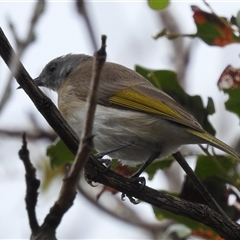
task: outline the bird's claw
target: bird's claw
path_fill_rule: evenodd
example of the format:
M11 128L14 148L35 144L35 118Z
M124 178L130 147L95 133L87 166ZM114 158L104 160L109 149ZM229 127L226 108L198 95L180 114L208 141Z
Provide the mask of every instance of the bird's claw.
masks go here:
M142 191L144 188L146 184L146 179L143 177L139 177L131 176L130 178L132 182L139 183L141 186L139 190L140 191Z
M104 173L110 169L111 165L111 160L107 159L99 159L99 161L103 164L104 164L105 168L102 172L101 170L101 173ZM90 186L95 187L98 185L92 183L94 182L94 181L92 177L85 171L84 172L84 176L85 180Z
M104 173L108 171L111 167L111 160L107 159L99 159L99 160L106 168L105 167L104 171L101 172Z
M140 188L139 191L142 191L144 188L146 184L146 181L144 177L137 177L133 176L131 177L130 178L130 179L132 182L140 184ZM121 196L121 200L124 201L126 197L128 198L131 203L135 204L135 205L140 203L140 200L137 199L133 197L132 196L125 193L122 193Z
M97 187L97 185L92 183L94 182L94 181L90 175L91 174L88 174L85 170L84 173L84 178L87 183L92 187Z
M124 201L125 201L126 196L132 204L136 205L140 203L140 200L136 199L131 196L124 193L122 193L121 196L121 200Z

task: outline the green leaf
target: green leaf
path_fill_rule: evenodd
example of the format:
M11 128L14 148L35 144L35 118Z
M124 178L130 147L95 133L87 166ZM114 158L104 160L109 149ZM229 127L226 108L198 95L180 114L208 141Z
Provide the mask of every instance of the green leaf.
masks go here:
M221 155L211 156L199 155L201 156L198 156L195 172L199 178L203 181L213 177L218 179L218 183L221 182L228 183L233 185L238 188L240 187L239 182L239 175L236 170L237 168L237 163L235 158L230 156Z
M210 134L215 135L215 131L211 124L208 120L208 116L213 114L215 111L213 102L211 98L208 99L207 107L204 107L202 100L200 96L191 96L186 93L181 87L178 83L176 73L172 71L164 70L154 70L146 69L137 65L135 70L139 73L152 83L153 85L162 90L172 97L176 101L181 105L187 109L198 121L204 129L210 133Z
M65 174L65 168L63 167L53 168L49 166L49 159L45 159L45 161L40 163L42 164L41 165L43 174L43 178L41 180L41 189L44 190L48 189L51 184L53 181L55 179L60 176L62 178Z
M225 93L229 95L229 97L227 101L225 102L225 106L227 110L232 112L238 115L239 118L240 116L240 84L239 80L240 76L240 69L237 69L233 67L230 65L228 65L224 70L221 75L219 79L217 84L220 89Z
M154 10L162 10L166 8L169 4L169 0L148 0L148 4L150 7L151 8Z
M240 87L233 89L223 89L223 91L229 95L229 99L225 102L225 106L227 110L232 112L238 115L239 118L240 116Z
M47 148L47 156L51 157L50 158L50 164L52 168L60 167L61 166L67 163L69 163L73 162L74 158L74 156L64 143L60 138L57 138L54 143Z
M159 169L161 170L168 169L174 161L173 157L171 156L168 157L161 160L157 160L155 161L149 166L148 167L144 172L146 172L148 175L148 179L151 180L152 180L154 176Z
M215 108L214 103L211 97L208 97L208 101L207 106L206 108L209 114L211 115L215 113Z

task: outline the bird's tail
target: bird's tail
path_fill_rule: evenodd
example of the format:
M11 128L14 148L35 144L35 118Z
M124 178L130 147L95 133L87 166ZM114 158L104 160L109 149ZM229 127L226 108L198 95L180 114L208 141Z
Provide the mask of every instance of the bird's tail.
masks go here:
M206 132L199 132L195 130L191 129L189 129L189 132L198 137L203 139L212 146L217 148L235 157L240 161L240 154L233 149L229 146L223 142L211 135Z

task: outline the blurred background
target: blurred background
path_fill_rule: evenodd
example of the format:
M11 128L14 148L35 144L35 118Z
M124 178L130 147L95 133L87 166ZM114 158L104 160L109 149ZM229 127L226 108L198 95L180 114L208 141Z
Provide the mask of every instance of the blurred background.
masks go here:
M217 87L217 81L224 68L230 64L237 68L239 67L239 48L237 44L232 44L225 47L210 47L200 40L184 38L173 41L162 38L154 41L153 37L165 27L175 33L195 33L196 29L192 16L191 5L196 5L206 11L210 11L202 1L172 1L169 7L161 12L152 10L145 1L126 1L122 2L104 1L87 1L86 6L100 47L102 34L107 34L107 60L121 64L133 69L137 65L152 69L169 69L177 72L180 84L190 95L200 95L206 105L208 96L213 98L217 112L209 119L217 131L217 137L232 146L239 135L238 120L236 116L229 112L225 112L224 103L227 98ZM58 195L61 184L62 175L50 170L46 154L46 149L52 142L57 137L23 90L15 90L18 86L14 79L11 86L11 94L7 102L0 112L0 190L1 194L0 203L1 208L0 221L0 239L19 239L29 238L30 232L24 199L25 195L25 184L23 163L18 159L18 152L21 147L21 133L26 130L31 159L38 169L38 176L45 184L53 174L57 175L46 188L41 187L37 210L38 221L41 223ZM36 27L36 40L27 48L21 59L25 67L34 79L49 61L56 57L70 53L82 53L93 55L94 52L84 20L77 13L74 1L47 1L44 13ZM90 203L82 196L78 194L73 206L65 216L57 231L57 238L62 239L88 239L92 238L105 239L123 238L130 239L145 239L151 237L147 231L120 221L103 212ZM32 1L7 2L0 1L0 25L13 46L17 46L8 21L12 22L20 39L25 37L36 2ZM155 217L150 206L144 203L134 206L127 201L123 203L119 202L120 194L113 196L109 193L104 193L99 200L102 204L111 205L114 212L132 216L136 215L149 223L156 223ZM180 191L183 178L182 170L174 163L171 169L164 172L160 171L153 181L146 183L152 187L163 190ZM218 15L228 17L235 16L240 8L238 1L228 1L224 2L210 1L211 6ZM0 58L0 98L4 93L10 72L4 62ZM94 197L101 191L101 186L94 188L85 185L86 190ZM57 97L56 93L45 90L43 91L56 102ZM188 148L184 147L183 152L200 152L197 147ZM194 165L194 157L188 157L189 164Z

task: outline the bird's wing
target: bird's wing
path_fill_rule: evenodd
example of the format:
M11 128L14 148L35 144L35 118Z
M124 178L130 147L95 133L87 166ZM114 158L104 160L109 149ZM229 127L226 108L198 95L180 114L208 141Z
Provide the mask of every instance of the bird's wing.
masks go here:
M150 84L143 84L123 89L117 92L109 98L110 103L119 106L134 110L140 111L144 112L158 115L167 120L175 122L196 130L201 132L205 132L195 118L189 113L185 109L169 96L160 90L154 87Z
M98 104L99 104L111 107L112 103L116 106L123 107L127 109L135 110L157 115L163 118L183 125L199 132L205 132L200 125L192 115L187 112L184 108L169 96L162 91L153 86L152 84L136 72L118 64L106 62L104 65L101 75L101 79L98 94ZM89 89L89 83L91 78L92 66L92 62L87 62L78 68L78 74L75 74L74 77L70 77L69 80L74 88L75 95L81 100L86 100ZM79 80L79 76L84 76L80 82ZM66 84L71 85L67 81ZM81 88L81 92L77 90Z

